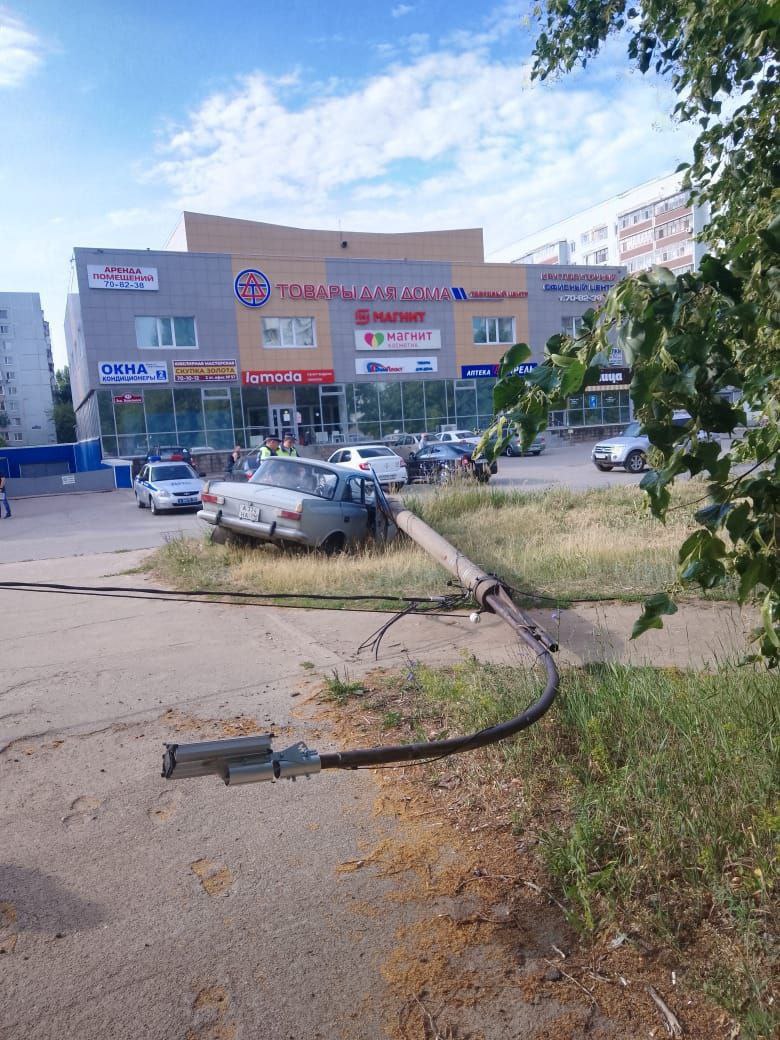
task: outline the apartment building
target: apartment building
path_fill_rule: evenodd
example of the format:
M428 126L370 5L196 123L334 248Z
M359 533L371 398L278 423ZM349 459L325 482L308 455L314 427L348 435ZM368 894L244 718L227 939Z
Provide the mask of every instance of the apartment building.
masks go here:
M0 434L12 447L56 443L55 427L52 417L53 402L54 368L48 323L44 320L39 293L0 292L0 417Z
M590 266L624 265L628 273L636 273L656 265L667 267L678 275L694 269L707 249L706 243L695 241L708 221L707 207L690 206L687 192L682 189L682 172L656 178L561 220L519 240L510 247L515 263L559 265L573 264Z

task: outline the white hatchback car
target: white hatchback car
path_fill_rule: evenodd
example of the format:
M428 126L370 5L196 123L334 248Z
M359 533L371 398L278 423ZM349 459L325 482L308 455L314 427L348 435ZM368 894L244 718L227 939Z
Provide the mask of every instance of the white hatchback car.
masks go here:
M336 450L327 461L332 464L339 464L362 472L373 471L381 485L404 485L407 481L407 472L405 460L387 446L375 444L360 444Z

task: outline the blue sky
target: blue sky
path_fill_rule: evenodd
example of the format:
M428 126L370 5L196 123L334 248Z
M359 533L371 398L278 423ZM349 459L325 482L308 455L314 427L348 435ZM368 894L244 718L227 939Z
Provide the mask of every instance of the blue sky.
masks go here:
M0 2L0 99L3 149L0 167L0 290L41 292L59 366L65 362L62 322L70 276L69 260L73 246L162 247L182 208L301 226L383 231L483 226L488 259L511 259L513 242L525 234L642 181L670 171L688 156L690 133L670 124L671 94L664 85L632 72L617 45L590 67L557 83L532 84L528 75L532 33L522 3L480 7L456 2L301 2L224 5L198 0L105 5L94 0L31 0L11 5Z

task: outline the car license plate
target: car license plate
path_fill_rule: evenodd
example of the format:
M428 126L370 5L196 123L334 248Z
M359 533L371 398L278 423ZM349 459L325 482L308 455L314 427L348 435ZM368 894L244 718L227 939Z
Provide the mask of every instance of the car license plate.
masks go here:
M188 498L181 499L180 502L182 504L197 504L199 501L198 497L186 497Z
M239 509L239 519L243 519L253 521L258 521L260 516L260 509L259 505L250 503L243 503Z

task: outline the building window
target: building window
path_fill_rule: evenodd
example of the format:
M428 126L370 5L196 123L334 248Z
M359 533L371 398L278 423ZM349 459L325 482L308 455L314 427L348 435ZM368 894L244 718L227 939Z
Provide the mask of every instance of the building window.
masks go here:
M514 318L508 317L472 317L473 343L478 344L513 344L515 340L515 325Z
M6 370L6 381L9 381L16 378L15 373L15 371L10 370Z
M565 316L567 317L562 317L561 322L562 331L573 338L576 338L582 328L583 320L581 316Z
M6 309L0 309L0 320L7 320L8 318L8 310Z
M649 221L653 216L653 206L644 206L624 214L620 214L618 218L620 229L624 229L632 226L638 223Z
M19 442L23 440L23 436L22 434L17 432L13 432L11 435L12 440Z
M608 248L603 248L589 254L587 254L585 260L587 264L602 264L607 262L608 258Z
M20 426L21 424L21 418L19 417L13 417L11 421L13 425Z
M661 239L682 232L689 232L691 229L691 216L689 214L656 227L655 232L656 239Z
M11 331L10 325L0 324L0 335L10 335Z
M650 228L646 230L638 233L621 240L620 245L620 249L621 253L632 250L646 244L650 244L653 240L653 232Z
M5 355L7 356L4 356L4 361L5 365L13 364L13 357L9 355Z
M656 204L655 209L655 213L657 216L669 211L686 207L688 203L688 196L687 192L680 192Z
M263 346L267 348L316 348L315 323L314 318L308 317L267 317L262 320Z
M14 386L9 386L7 389L8 394L11 395L16 395L18 391L17 392L17 388Z
M656 250L654 256L656 263L661 264L688 255L692 253L693 245L691 239L688 239L668 245L664 248Z
M640 271L646 270L652 258L650 254L643 254L640 256L626 260L625 263L627 270L629 274L634 274Z
M608 226L602 226L590 230L580 235L582 244L586 245L606 240L608 237Z
M198 344L194 317L166 317L137 316L135 320L136 338L138 349L197 349Z

